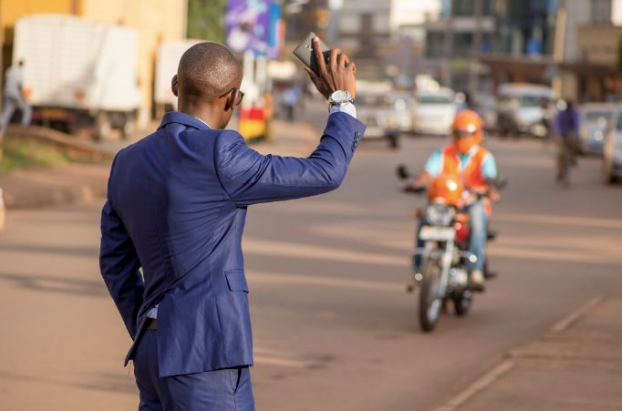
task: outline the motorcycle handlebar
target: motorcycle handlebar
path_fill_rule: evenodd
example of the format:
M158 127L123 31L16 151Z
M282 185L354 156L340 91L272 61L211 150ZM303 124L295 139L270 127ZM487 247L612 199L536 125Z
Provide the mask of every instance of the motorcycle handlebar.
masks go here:
M403 188L403 192L407 193L418 194L422 194L426 192L426 188L424 187L414 187L410 185L408 185Z

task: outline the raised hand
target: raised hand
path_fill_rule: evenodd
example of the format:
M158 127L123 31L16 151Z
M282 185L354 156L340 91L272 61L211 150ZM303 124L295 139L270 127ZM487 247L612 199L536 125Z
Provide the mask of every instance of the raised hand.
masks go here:
M330 51L329 65L327 66L323 56L323 52L317 38L313 38L313 49L318 66L319 71L319 75L314 73L310 68L306 67L305 69L319 92L327 99L334 91L339 90L348 91L354 99L356 92L356 79L355 81L356 65L341 50L337 48Z

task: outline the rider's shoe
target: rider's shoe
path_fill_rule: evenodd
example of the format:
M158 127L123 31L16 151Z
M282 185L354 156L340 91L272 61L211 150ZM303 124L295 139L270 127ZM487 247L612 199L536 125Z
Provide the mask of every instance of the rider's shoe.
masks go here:
M496 278L498 275L498 273L496 272L490 271L486 271L485 270L484 275L485 280L488 280Z
M484 283L485 279L483 274L480 270L474 269L470 274L469 281L469 285L472 290L481 292L485 290L485 286Z

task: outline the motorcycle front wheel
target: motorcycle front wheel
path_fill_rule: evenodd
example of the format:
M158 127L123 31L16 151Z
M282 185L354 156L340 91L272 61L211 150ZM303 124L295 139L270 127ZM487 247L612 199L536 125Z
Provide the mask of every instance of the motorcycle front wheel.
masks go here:
M456 316L463 316L467 315L472 305L472 301L473 297L471 290L465 290L458 295L454 296L453 300L455 308Z
M419 304L419 314L420 326L424 332L431 332L435 327L440 317L444 296L439 295L441 286L441 273L440 262L429 259L424 262L422 271L423 277L420 287Z

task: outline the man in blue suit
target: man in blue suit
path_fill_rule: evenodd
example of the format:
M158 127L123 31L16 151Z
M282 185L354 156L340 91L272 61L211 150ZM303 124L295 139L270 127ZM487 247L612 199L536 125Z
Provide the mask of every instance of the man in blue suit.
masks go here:
M366 127L357 120L353 100L355 93L355 65L338 49L332 50L328 64L322 59L319 44L315 40L315 51L319 64L319 75L307 70L316 87L329 101L331 114L317 149L307 158L264 156L249 148L237 131L224 130L243 95L240 90L242 72L238 62L226 48L215 43L201 43L192 47L183 55L172 83L173 92L179 97L179 113L166 113L158 131L121 151L114 160L109 181L107 202L102 210L100 267L103 278L134 342L125 361L134 360L136 381L140 392L140 410L199 410L204 411L255 410L248 366L253 364L251 325L241 243L247 207L252 204L308 197L334 190L342 183L348 166Z

